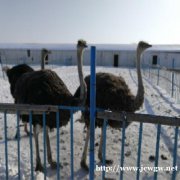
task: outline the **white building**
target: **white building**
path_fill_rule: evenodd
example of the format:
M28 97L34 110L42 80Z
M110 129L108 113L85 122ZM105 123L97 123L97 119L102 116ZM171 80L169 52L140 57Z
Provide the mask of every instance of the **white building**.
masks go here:
M153 47L146 53L144 58L143 59L143 63L150 64L148 65L154 66L159 65L163 67L170 68L180 69L180 45L157 45Z
M76 44L0 44L0 59L3 64L18 64L22 63L33 64L40 64L41 56L41 49L45 48L52 51L52 53L48 55L47 60L48 64L71 65L75 65L77 60L76 55ZM136 63L135 58L136 60L136 44L131 44L127 45L121 44L117 45L109 44L97 44L96 47L97 52L96 53L96 64L99 66L116 66L121 67L125 66L131 67L135 67ZM174 60L174 64L175 68L180 68L180 45L178 46L155 45L150 49L145 52L142 57L142 62L151 66L155 66L158 64L165 67L172 68L173 64L173 58ZM84 65L90 65L90 46L84 53Z

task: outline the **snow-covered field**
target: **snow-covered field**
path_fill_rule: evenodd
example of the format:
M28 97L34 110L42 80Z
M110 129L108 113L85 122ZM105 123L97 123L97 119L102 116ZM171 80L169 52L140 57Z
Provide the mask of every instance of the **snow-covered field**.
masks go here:
M180 105L176 104L166 93L166 92L158 87L151 84L148 78L144 77L145 95L144 105L139 112L143 113L168 116L180 116ZM80 161L84 144L85 134L84 125L75 120L80 117L80 111L74 115L74 173L75 179L89 179L89 174L80 167ZM155 156L157 126L152 124L144 124L143 127L142 152L141 157L141 165L144 167L154 167L154 161L149 159L150 156ZM159 166L165 167L172 166L175 128L168 126L161 126L161 133L159 159ZM9 176L9 179L18 179L17 145L17 141L11 138L15 135L16 129L16 115L8 115L8 130L7 128L8 138L13 140L8 141ZM137 158L139 123L132 123L126 130L125 157L125 161L124 166L136 166ZM61 179L70 179L70 124L60 129L60 160L63 167L60 171ZM107 158L111 158L114 161L112 166L120 164L121 142L121 133L120 131L107 128L107 148L106 150ZM30 179L30 159L29 138L24 135L23 128L21 130L20 152L21 170L21 179ZM53 66L53 70L60 76L72 93L74 93L76 89L79 85L76 67L75 66L63 67ZM135 69L119 68L113 68L97 67L97 71L109 72L123 76L133 93L136 94L137 88L137 81ZM4 127L3 114L0 114L0 124L1 122L0 131L0 180L5 179L5 168L4 137ZM1 86L0 91L0 102L13 103L13 98L11 97L8 80L1 77L0 82ZM56 130L50 134L53 157L56 158ZM153 179L154 172L148 171L140 173L140 179L148 180ZM56 171L51 169L47 163L47 179L56 180ZM99 145L100 133L100 129L96 128L96 137L95 141L96 145L96 163L100 166L97 156L97 152ZM132 171L124 171L124 180L131 180L136 178L136 172ZM159 171L158 174L158 179L165 179L169 180L172 172ZM107 172L105 177L110 178L119 179L119 172ZM180 139L179 137L177 155L177 164L180 168ZM44 178L43 174L38 172L34 172L35 179L39 180ZM101 172L95 171L95 179L101 179ZM84 67L85 75L90 73L90 67ZM43 161L43 145L40 149ZM177 171L177 179L180 179L180 173ZM42 141L42 135L41 137L40 144Z

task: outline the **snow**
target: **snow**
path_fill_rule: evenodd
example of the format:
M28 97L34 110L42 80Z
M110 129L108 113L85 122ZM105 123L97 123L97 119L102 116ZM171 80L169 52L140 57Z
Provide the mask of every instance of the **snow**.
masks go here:
M180 105L175 103L175 101L162 89L156 86L152 85L150 81L146 76L143 80L145 89L145 98L143 107L138 112L143 113L168 116L180 116ZM77 121L81 114L79 112L74 115L74 175L75 179L89 179L89 174L80 167L80 162L84 144L84 140L86 135L84 128L84 125ZM8 143L9 180L13 179L18 179L17 143L17 141L13 139L16 131L16 116L11 114L7 118L7 123L8 125L7 132L9 140ZM155 156L156 139L157 131L157 126L152 124L143 124L142 152L141 155L141 166L147 166L154 167L154 161L149 160L149 156ZM161 133L159 157L159 166L167 167L168 166L172 166L175 128L168 126L161 126ZM125 158L124 166L136 166L137 162L138 137L139 133L139 123L133 123L126 129ZM60 171L61 179L70 179L70 123L67 126L60 129L60 160L63 167ZM106 151L107 159L111 158L114 161L112 167L120 165L121 141L122 132L108 127L107 132ZM21 179L23 180L30 179L31 175L29 138L25 134L22 127L21 129L20 154ZM60 76L72 93L74 93L79 84L76 66L53 66L53 70ZM104 67L97 67L97 72L109 72L123 76L133 93L136 94L137 88L137 82L136 71L135 69ZM1 112L0 117L1 126L0 127L0 179L5 179L5 171L4 134L4 124L3 115ZM0 82L1 86L0 91L0 102L12 103L13 99L11 96L9 86L7 79L0 78ZM95 155L96 163L99 167L101 165L98 160L97 153L99 145L100 135L100 129L96 128L95 149ZM56 158L56 129L50 133L50 137L53 157ZM56 171L51 169L47 163L47 179L52 180L56 179ZM124 180L131 180L136 178L136 172L132 171L124 171ZM154 172L149 171L140 173L140 179L153 179ZM167 180L171 178L171 172L160 171L157 178ZM105 177L110 178L119 179L119 172L107 172ZM177 155L177 164L180 168L180 139L179 137ZM42 144L43 140L43 136L41 132L40 139L40 151L42 160L43 162L43 148ZM39 180L44 179L43 173L38 172L34 172L35 179ZM95 179L101 179L101 172L95 171ZM85 75L90 73L90 66L84 66ZM35 151L34 140L33 142L34 160L35 164ZM180 173L177 172L177 179L180 179ZM165 161L163 157L168 158ZM40 67L34 67L37 69Z

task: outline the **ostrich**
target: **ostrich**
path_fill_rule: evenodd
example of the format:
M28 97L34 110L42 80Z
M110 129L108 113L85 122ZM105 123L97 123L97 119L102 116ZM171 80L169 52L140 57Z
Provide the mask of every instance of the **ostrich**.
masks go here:
M10 82L10 91L13 98L16 98L14 97L15 85L17 81L20 77L21 76L26 73L29 72L35 71L32 68L26 64L22 64L15 66L11 69L7 66L3 68L3 72L4 70L8 78L9 84ZM24 127L24 131L25 131L28 136L29 134L29 132L27 128L27 123L25 123ZM15 139L17 139L17 133L16 131ZM16 101L15 102L16 104Z
M87 47L86 42L80 39L77 44L77 50L78 70L81 90L80 97L74 97L70 92L62 80L58 76L56 73L50 70L44 70L34 71L26 73L19 77L15 85L14 95L16 103L21 104L31 104L46 105L50 105L81 106L85 101L84 99L87 93L86 86L83 76L82 67L82 57L84 49ZM43 168L40 157L38 136L40 131L39 130L39 126L42 127L43 125L42 119L42 115L33 115L33 120L32 120L36 151L36 166L35 171L43 171ZM48 161L51 167L52 168L56 168L57 164L52 158L50 142L49 138L48 129L56 128L56 113L51 112L46 115L46 131L47 151L47 155ZM70 117L70 112L67 110L60 110L60 119L59 126L61 127L67 125L69 121ZM22 122L28 122L28 115L22 115ZM13 68L9 70L10 72Z
M50 53L52 52L46 49L42 49L41 54L41 59L42 57L41 62L41 68L42 70L45 69L45 65L46 57L49 55L47 54L52 54Z
M14 67L10 70L11 69L7 66L3 68L3 71L5 71L9 81L10 85L10 90L11 94L13 97L14 99L14 95L15 85L17 81L20 77L20 76L24 75L24 73L30 72L34 71L31 67L26 64L22 64L18 65ZM44 63L46 56L50 53L52 52L46 49L42 49L41 54L41 68L44 69ZM24 123L24 130L27 135L29 135L29 132L27 127L27 123ZM15 139L17 139L17 133L16 131Z
M142 105L144 100L144 89L143 84L140 67L140 59L141 55L145 49L146 49L152 46L142 41L141 40L138 44L137 49L137 70L138 84L138 88L136 96L133 95L130 90L124 79L122 77L116 76L110 73L103 73L101 72L96 74L96 101L97 107L105 109L108 109L112 111L121 111L134 112L139 109ZM86 163L87 151L88 147L89 135L90 137L89 115L86 113L84 116L84 120L87 127L86 141L85 142L83 153L81 160L81 167L87 170L88 170L88 167ZM102 163L102 157L103 127L103 123L102 119L96 119L95 124L96 128L97 126L101 128L101 135L99 148L98 153L98 157ZM90 75L85 78L85 81L87 85L87 96L86 105L89 106L90 102ZM109 126L113 128L118 129L122 128L122 122L115 121L111 120L108 120L108 122ZM75 91L75 96L78 96L79 92L79 88ZM106 160L106 163L112 163L112 161L110 160ZM129 124L127 121L126 126L126 128Z

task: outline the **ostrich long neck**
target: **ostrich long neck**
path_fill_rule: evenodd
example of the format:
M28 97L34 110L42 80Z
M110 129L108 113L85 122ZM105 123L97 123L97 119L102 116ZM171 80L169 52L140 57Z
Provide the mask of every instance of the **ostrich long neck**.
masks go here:
M139 109L142 104L143 104L144 98L144 88L142 79L141 70L140 60L142 52L138 49L137 50L137 66L136 64L137 68L137 72L138 82L138 87L137 94L134 101L134 106L135 110Z
M84 77L82 68L83 64L82 63L83 49L78 49L77 52L78 68L78 72L80 84L80 105L84 106L82 105L84 105L86 101L87 91L86 84L84 80Z
M49 54L42 51L41 56L41 68L42 70L45 69L44 65L46 57L46 56Z

